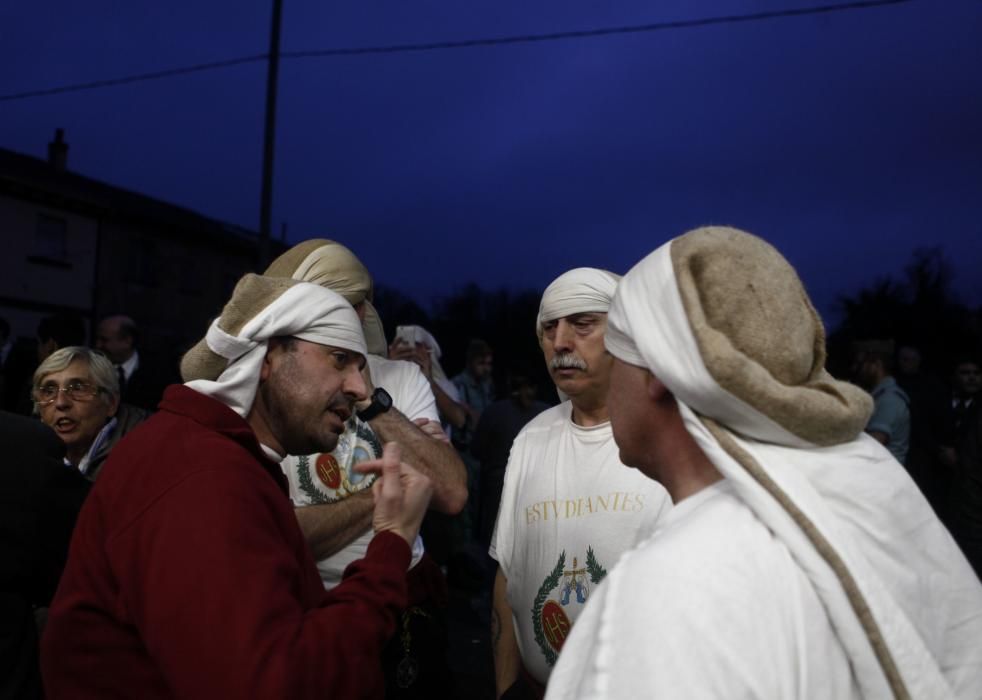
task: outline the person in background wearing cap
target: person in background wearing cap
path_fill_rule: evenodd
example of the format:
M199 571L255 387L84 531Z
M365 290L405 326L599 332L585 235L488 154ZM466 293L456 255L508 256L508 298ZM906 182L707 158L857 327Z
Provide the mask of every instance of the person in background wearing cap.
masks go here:
M547 698L756 698L782 700L905 698L978 698L982 680L982 585L905 470L881 444L863 431L873 406L869 394L826 373L824 328L792 266L767 242L735 229L714 227L694 230L658 248L623 277L611 306L605 344L615 359L610 382L610 418L622 461L666 486L676 506L645 542L628 552L594 594L566 642L548 688Z
M319 286L247 274L204 339L185 355L181 367L186 384L168 387L158 412L117 444L79 518L66 569L54 601L42 645L42 673L48 698L231 698L380 697L383 689L378 656L407 600L405 569L431 492L428 478L400 461L398 445L386 446L383 460L360 465L364 471L382 472L373 486L375 535L363 560L352 564L343 583L326 593L295 517L279 462L287 455L332 450L366 388L360 372L367 346L356 313L342 297Z
M570 399L537 415L517 436L510 451L490 555L499 564L493 591L492 632L497 694L517 697L531 689L541 695L563 643L593 591L624 550L633 544L635 533L648 532L671 505L664 487L621 465L610 427L607 397L612 358L603 347L607 313L619 277L602 269L578 268L561 275L544 291L535 327L549 372L562 396Z

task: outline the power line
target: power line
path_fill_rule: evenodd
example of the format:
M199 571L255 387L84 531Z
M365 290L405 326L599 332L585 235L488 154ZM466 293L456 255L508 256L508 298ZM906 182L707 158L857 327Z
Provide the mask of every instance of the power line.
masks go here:
M76 91L80 91L153 80L197 72L201 72L266 60L268 54L259 54L250 56L241 57L201 64L115 78L29 91L5 95L0 95L0 101L9 101Z
M644 24L549 33L414 44L283 52L282 57L293 58L327 57L424 51L554 41L692 28L731 23L737 23L829 13L891 5L903 4L912 0L867 0L861 1L794 9L770 11L739 15L732 15Z
M693 28L834 13L903 4L913 0L856 0L858 1L789 9L642 24L548 33L479 38L452 41L281 52L280 57L298 59L387 54L506 45L524 43L536 43ZM269 59L269 53L248 56L141 74L10 94L0 96L0 102L17 100L76 91L81 91L164 78L197 72L201 72L261 61Z

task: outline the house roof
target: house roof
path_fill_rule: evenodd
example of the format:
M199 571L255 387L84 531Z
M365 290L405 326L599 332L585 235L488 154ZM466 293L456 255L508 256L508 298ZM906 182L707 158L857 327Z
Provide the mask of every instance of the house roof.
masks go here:
M175 238L208 236L218 242L253 247L258 243L258 232L202 215L192 210L68 171L59 171L45 160L0 148L0 192L17 197L107 220L122 222L137 222L166 231Z

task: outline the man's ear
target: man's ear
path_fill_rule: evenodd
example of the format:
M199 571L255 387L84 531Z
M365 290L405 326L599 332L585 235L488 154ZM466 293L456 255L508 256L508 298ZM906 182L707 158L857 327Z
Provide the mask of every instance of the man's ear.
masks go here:
M272 364L275 358L276 353L281 351L281 346L271 340L267 347L266 353L263 359L260 370L260 383L267 381L272 371Z

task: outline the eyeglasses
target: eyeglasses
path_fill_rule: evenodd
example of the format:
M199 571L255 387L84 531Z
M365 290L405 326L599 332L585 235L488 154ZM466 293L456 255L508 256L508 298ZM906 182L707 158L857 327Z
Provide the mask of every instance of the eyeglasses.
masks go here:
M44 384L36 390L34 396L36 402L42 406L47 406L56 400L60 392L64 392L74 401L86 402L91 400L103 389L90 383L79 380L72 380L63 388L54 383Z

